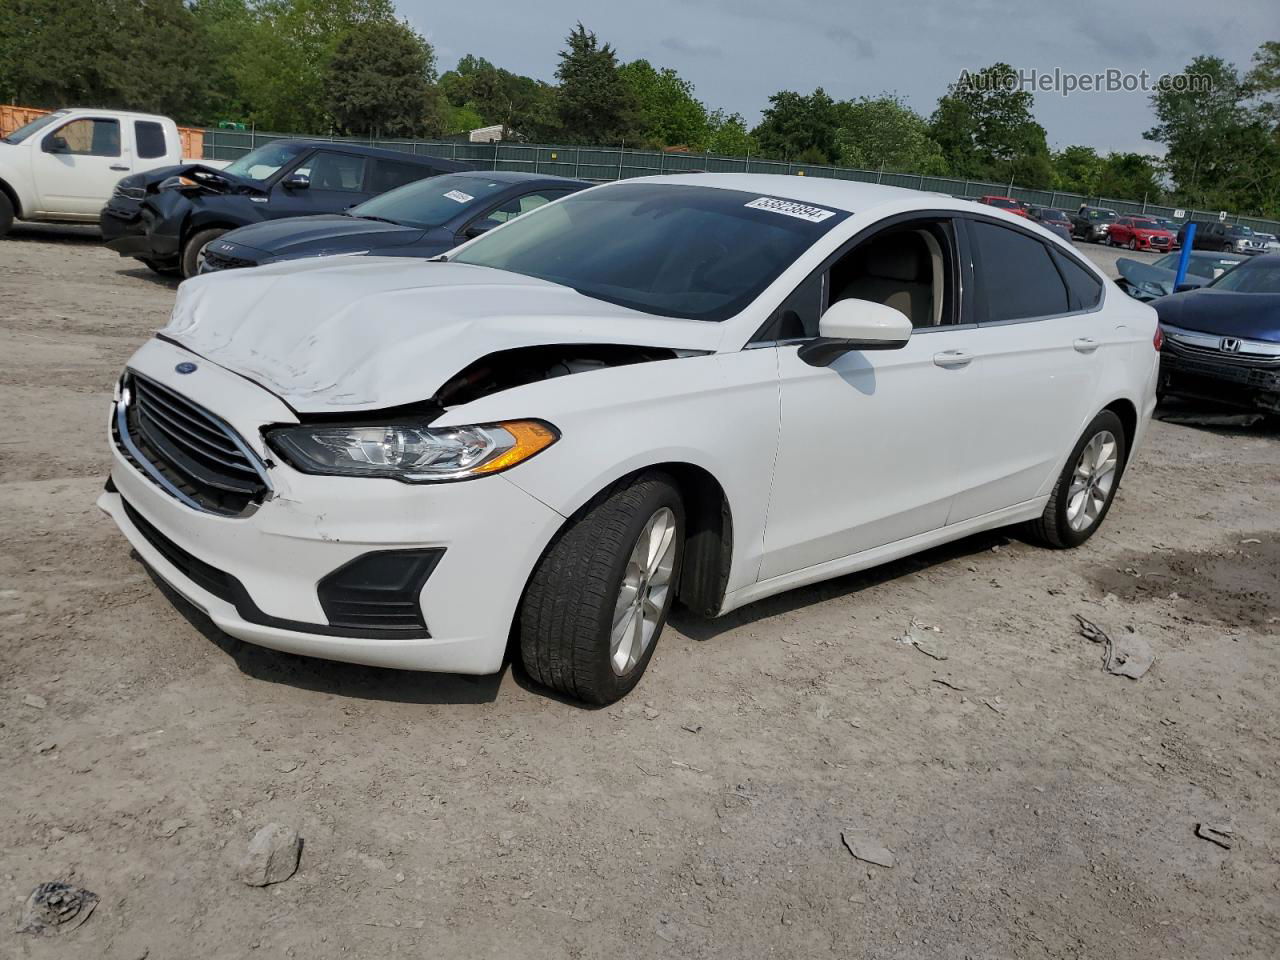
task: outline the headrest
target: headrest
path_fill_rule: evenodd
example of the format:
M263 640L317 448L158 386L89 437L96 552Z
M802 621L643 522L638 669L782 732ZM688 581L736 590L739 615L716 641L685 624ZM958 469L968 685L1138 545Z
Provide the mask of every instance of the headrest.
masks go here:
M866 255L864 269L866 275L898 281L913 282L919 280L922 274L923 256L925 252L919 239L914 234L898 234L877 239Z

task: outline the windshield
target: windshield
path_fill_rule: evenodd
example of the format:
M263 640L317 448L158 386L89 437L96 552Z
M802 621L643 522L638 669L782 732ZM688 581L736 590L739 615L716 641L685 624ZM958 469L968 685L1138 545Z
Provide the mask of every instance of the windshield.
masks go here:
M451 260L505 270L567 286L585 295L652 314L719 322L741 311L820 237L849 215L845 212L741 191L688 185L630 183L577 193L499 228L461 249Z
M1244 293L1280 294L1280 262L1262 263L1255 261L1248 261L1233 269L1229 270L1208 286L1216 290L1223 290Z
M1229 233L1234 236L1252 236L1253 232L1252 229L1246 226L1238 225L1233 225L1228 228Z
M1012 199L991 197L986 200L987 204L994 206L1007 209L1020 207L1020 204Z
M1041 218L1046 221L1051 221L1055 222L1060 221L1066 222L1068 218L1063 211L1055 209L1043 209L1041 212Z
M68 111L60 111L41 116L18 128L3 138L3 142L14 144L21 142L40 130L54 123L68 115Z
M1089 210L1089 218L1093 220L1113 221L1119 216L1115 211L1105 210Z
M400 224L426 229L443 225L459 215L479 208L491 197L511 186L510 182L494 181L481 176L449 174L421 180L387 192L353 208L348 214L357 217L385 219Z
M1214 279L1241 262L1239 258L1217 257L1212 255L1206 256L1193 256L1188 261L1187 274L1206 279ZM1181 253L1172 253L1164 256L1153 263L1154 267L1165 269L1176 272Z
M299 156L303 152L310 148L306 145L285 143L270 143L257 148L234 161L224 168L225 172L235 176L261 181L268 179Z

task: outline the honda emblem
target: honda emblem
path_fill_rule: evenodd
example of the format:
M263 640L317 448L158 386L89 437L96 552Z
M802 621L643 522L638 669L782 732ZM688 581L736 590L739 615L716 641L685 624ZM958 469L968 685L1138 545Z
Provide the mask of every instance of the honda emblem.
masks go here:
M1220 344L1220 349L1225 352L1239 353L1241 347L1241 339L1226 337L1221 339Z

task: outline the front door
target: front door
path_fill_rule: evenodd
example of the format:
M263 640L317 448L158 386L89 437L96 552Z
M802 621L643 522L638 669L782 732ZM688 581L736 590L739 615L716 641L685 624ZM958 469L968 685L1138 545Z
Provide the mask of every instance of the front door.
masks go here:
M955 227L949 218L928 218L896 223L854 244L802 285L780 309L776 331L780 381L780 440L766 530L761 579L769 579L944 527L957 487L957 462L979 398L971 360L979 330L963 315ZM829 302L847 298L871 300L899 309L912 320L913 332L906 346L895 350L848 352L827 367L811 367L799 358L794 336L811 337L816 331L816 318Z
M272 189L270 202L262 212L271 218L302 216L340 212L369 198L370 194L365 189L368 158L361 156L326 150L317 150L280 179ZM287 186L294 179L305 179L307 187Z
M33 158L34 181L40 212L47 215L96 220L119 180L132 170L131 159L122 144L120 124L117 119L81 117L70 121L45 134L41 141L41 153Z

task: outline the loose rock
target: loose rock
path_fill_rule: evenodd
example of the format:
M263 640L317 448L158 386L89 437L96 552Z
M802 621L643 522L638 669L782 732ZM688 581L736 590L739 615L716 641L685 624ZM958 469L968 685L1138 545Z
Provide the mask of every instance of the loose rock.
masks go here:
M892 851L875 840L851 831L844 831L841 835L842 842L852 855L858 860L887 868L895 867L896 859Z
M302 842L295 830L278 823L271 823L260 829L250 842L246 855L239 865L238 874L240 880L249 886L264 886L289 879L296 872L299 862Z
M28 898L25 904L18 932L48 936L73 929L88 919L99 899L97 895L85 889L61 882L47 882L39 885Z
M1203 822L1196 824L1196 835L1227 850L1232 849L1233 839L1233 829L1223 826L1215 826Z
M41 696L33 694L29 694L23 697L23 704L36 709L44 709L48 706L45 698Z

